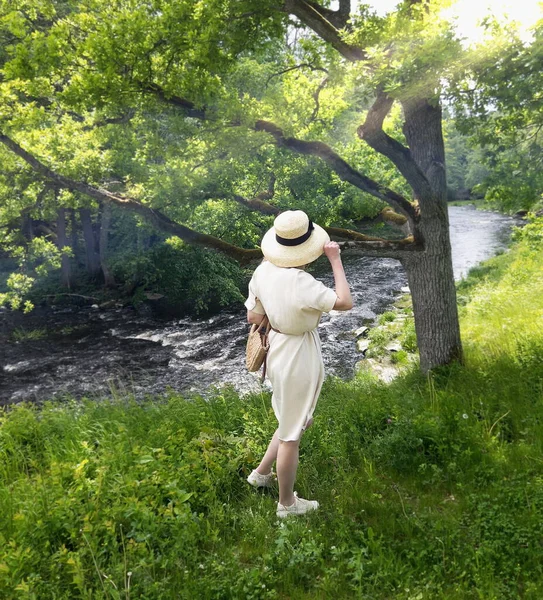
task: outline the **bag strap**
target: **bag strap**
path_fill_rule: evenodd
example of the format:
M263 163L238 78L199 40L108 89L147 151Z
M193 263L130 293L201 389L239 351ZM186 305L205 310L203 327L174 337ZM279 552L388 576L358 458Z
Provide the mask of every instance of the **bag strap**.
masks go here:
M258 326L258 330L262 335L262 330L265 326L265 329L263 335L267 337L269 333L270 330L272 329L271 324L269 321L269 319L266 314Z
M263 365L263 369L261 377L261 383L263 383L265 379L267 366L267 351L269 347L269 343L268 338L270 330L273 329L267 315L265 315L261 322L259 326L259 330L263 338L263 344L266 349L266 352L264 358ZM264 326L265 328L264 333L261 332Z

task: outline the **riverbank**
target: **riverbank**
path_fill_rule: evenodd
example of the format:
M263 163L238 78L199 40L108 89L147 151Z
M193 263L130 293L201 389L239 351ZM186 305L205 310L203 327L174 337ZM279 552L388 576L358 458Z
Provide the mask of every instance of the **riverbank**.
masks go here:
M51 403L41 409L21 405L0 414L0 593L1 597L70 598L361 598L417 600L481 598L540 598L543 591L542 543L543 527L543 276L539 262L543 248L542 221L524 228L521 241L509 251L485 263L458 287L466 363L441 369L428 378L411 369L387 385L364 373L349 382L327 379L314 425L303 437L298 489L301 496L319 499L322 509L310 516L279 524L274 515L276 493L259 493L248 486L244 479L255 465L276 425L267 393L242 398L229 389L218 391L211 401L187 400L172 393L167 400L137 404L124 397L105 402Z

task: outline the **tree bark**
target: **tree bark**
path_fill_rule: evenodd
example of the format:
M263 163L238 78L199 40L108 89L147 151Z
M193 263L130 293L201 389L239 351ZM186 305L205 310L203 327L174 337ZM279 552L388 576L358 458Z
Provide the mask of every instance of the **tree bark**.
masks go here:
M81 208L79 211L85 245L86 259L86 265L89 275L94 279L98 279L101 271L100 260L99 254L96 250L96 238L92 223L90 208Z
M111 205L105 201L102 206L101 220L99 242L99 247L100 263L104 278L104 283L106 287L112 287L116 284L114 278L108 267L107 262L108 237L111 219Z
M66 233L66 209L62 207L58 209L57 218L57 246L61 251L66 247L70 247ZM71 288L71 270L70 257L63 252L61 259L61 275L63 286L69 289Z
M437 366L447 364L454 360L462 360L462 350L451 251L446 194L445 154L441 123L441 108L438 102L433 103L426 99L417 99L404 103L405 122L404 131L412 155L429 182L432 192L418 197L420 208L420 219L416 224L415 238L424 241L424 252L411 255L402 261L406 269L412 296L421 369L424 373Z

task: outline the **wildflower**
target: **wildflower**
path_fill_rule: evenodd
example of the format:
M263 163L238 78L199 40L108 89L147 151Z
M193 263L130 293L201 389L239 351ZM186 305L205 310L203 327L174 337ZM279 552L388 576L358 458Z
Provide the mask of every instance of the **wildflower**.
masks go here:
M462 415L464 419L468 419L468 414L465 413Z
M200 562L199 567L200 569L204 569L204 565L201 563Z

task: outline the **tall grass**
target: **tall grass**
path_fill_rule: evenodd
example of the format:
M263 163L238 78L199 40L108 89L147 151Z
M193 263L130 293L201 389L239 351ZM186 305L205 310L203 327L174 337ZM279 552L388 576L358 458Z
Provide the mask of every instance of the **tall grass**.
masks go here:
M459 286L467 364L446 367L425 378L413 370L387 386L364 374L349 382L327 379L314 426L303 436L298 487L301 496L319 499L322 508L310 516L279 522L275 517L276 493L256 492L244 480L256 464L276 426L267 393L241 398L230 389L217 390L211 402L170 393L169 398L138 404L125 397L105 402L51 403L38 408L22 404L0 415L0 598L192 598L237 598L498 599L543 598L543 282L540 264L543 225L534 225L512 251L493 259Z

